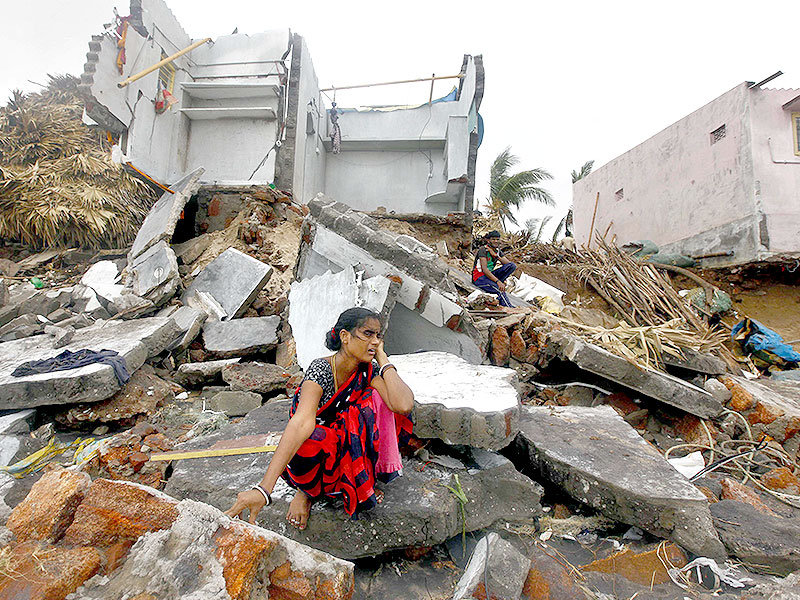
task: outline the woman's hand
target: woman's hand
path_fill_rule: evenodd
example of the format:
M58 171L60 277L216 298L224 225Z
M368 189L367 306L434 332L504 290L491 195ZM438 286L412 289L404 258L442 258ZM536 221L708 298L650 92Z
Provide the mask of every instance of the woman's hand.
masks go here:
M384 341L385 340L381 339L376 349L375 354L375 358L378 363L379 367L381 367L385 364L389 362L388 357L384 349Z
M256 518L260 511L266 504L263 494L255 489L238 493L236 502L229 510L225 511L226 515L232 518L238 518L245 510L249 510L249 523L255 524Z

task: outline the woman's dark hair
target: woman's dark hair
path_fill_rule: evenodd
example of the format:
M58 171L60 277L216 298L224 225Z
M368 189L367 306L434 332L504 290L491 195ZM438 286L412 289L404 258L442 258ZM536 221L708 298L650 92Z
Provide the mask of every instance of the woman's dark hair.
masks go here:
M500 232L496 230L492 230L485 234L484 239L497 238L501 238L501 234Z
M380 323L380 315L373 311L365 308L355 307L346 310L342 312L333 328L326 333L325 344L327 348L333 351L338 351L341 346L341 341L340 334L342 330L346 330L352 334L369 319L377 319Z

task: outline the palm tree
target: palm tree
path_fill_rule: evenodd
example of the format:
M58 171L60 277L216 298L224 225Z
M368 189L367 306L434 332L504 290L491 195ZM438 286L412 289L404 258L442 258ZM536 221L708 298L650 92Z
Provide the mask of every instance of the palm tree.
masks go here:
M488 209L491 216L499 220L504 230L506 222L518 225L512 209L518 209L525 200L531 199L549 206L554 206L555 202L548 191L538 186L538 184L553 177L546 170L538 168L522 171L515 174L509 174L510 169L519 162L518 157L512 154L509 146L497 156L492 165L490 171L490 196L488 200Z
M547 215L542 218L532 218L527 220L525 225L528 235L528 244L540 243L544 228L552 218L552 215Z
M571 205L566 214L559 223L559 224L554 233L552 241L556 242L558 236L563 228L566 236L572 236L573 218L573 207ZM573 184L582 179L590 174L593 168L594 160L589 160L583 164L581 168L577 171L571 171L571 179Z

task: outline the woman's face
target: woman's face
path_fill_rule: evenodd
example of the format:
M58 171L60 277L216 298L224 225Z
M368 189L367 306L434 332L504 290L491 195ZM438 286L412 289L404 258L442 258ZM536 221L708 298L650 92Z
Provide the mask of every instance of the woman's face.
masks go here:
M347 332L350 334L344 344L346 352L354 356L361 362L370 362L375 356L376 351L382 339L381 328L380 322L374 318L369 318L353 332Z

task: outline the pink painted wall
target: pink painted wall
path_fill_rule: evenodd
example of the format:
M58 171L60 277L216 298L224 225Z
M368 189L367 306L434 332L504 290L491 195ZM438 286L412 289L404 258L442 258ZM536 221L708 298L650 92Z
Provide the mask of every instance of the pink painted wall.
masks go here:
M600 194L595 229L622 244L631 240L651 239L666 251L693 254L734 251L734 257L711 260L708 265L736 264L765 258L780 253L800 253L800 159L792 150L791 113L781 106L799 94L800 90L749 89L747 83L743 83L600 168L573 186L576 240L582 244L587 244L596 195ZM724 124L726 136L712 144L711 133ZM618 200L615 195L622 188L624 197ZM788 161L792 164L778 164L774 161Z

